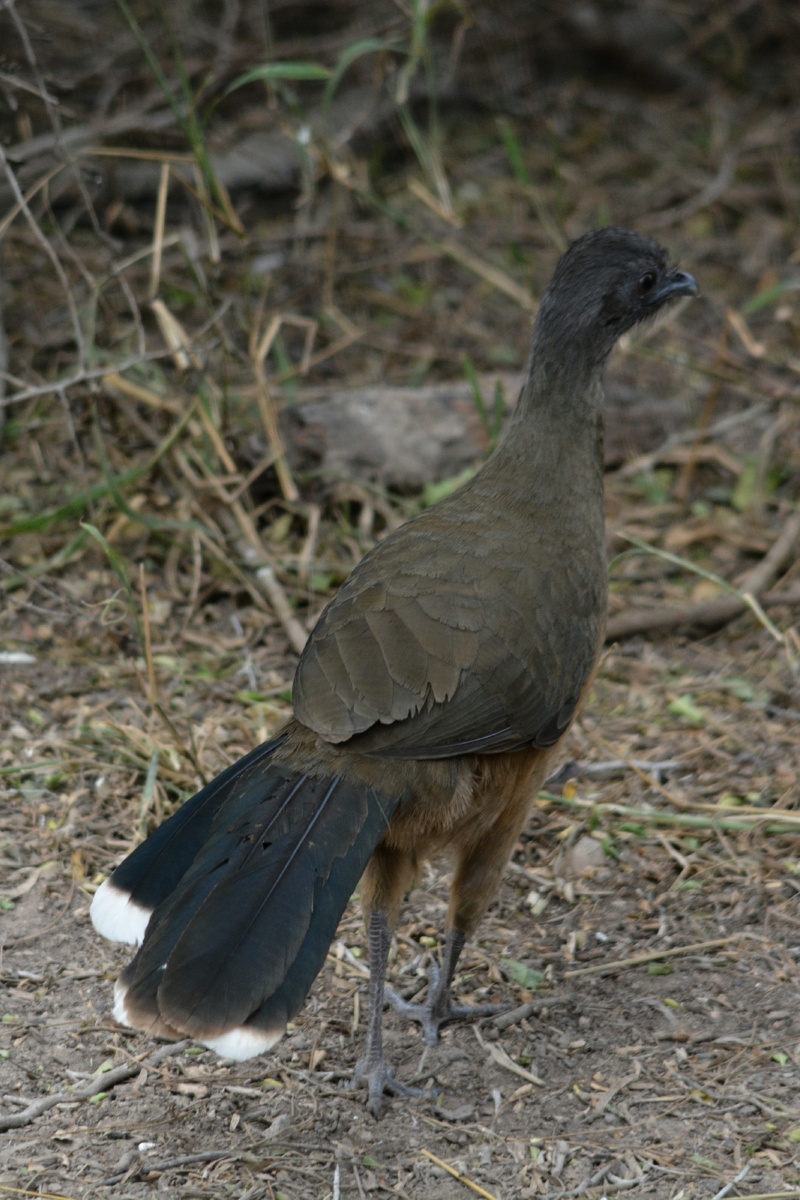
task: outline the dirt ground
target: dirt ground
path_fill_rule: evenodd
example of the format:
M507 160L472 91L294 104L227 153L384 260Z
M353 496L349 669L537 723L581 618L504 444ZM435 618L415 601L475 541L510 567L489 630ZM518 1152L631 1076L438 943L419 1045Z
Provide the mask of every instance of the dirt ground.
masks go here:
M186 153L188 135L155 83L129 27L89 0L73 12L42 5L24 39L15 7L5 10L13 86L4 116L3 262L8 401L0 467L0 1194L68 1198L173 1196L270 1200L630 1198L645 1200L800 1197L800 643L797 626L800 477L800 91L796 69L800 32L790 6L716 4L704 15L669 4L477 7L440 14L427 31L442 85L434 106L424 69L411 78L408 108L387 102L386 62L362 53L324 137L314 122L321 84L223 93L236 76L267 58L259 5L180 5L183 64L164 50L163 69L215 103L206 134L221 191L202 209L196 184L172 188L159 226L159 157ZM656 235L700 281L704 298L621 346L609 369L608 392L631 407L616 420L606 485L613 635L583 714L566 739L562 767L538 799L495 902L463 957L454 990L464 1001L505 1003L500 1016L449 1027L424 1056L419 1031L386 1012L386 1050L400 1080L428 1089L418 1100L391 1098L377 1123L347 1084L364 1034L366 943L355 896L308 1002L272 1055L237 1065L190 1043L161 1044L117 1026L111 1014L112 985L128 954L95 935L87 914L93 891L134 844L205 780L275 730L287 713L296 645L355 560L430 496L384 486L392 470L329 479L308 464L308 442L284 425L289 478L277 471L274 414L347 390L429 386L523 368L534 305L566 239L608 220ZM317 5L313 32L290 5L276 7L272 59L335 64L349 47L411 36L404 7ZM447 866L435 865L406 900L389 970L404 996L418 993L440 940L447 900ZM64 129L83 174L65 178L57 152ZM280 593L264 594L256 569L272 565ZM264 134L271 149L235 158L233 150Z
M127 956L92 933L76 855L112 861L125 829L102 801L110 785L88 763L87 783L68 800L47 788L22 789L23 803L6 816L6 834L19 848L17 897L6 917L2 1072L5 1119L18 1122L2 1145L2 1185L39 1194L74 1196L168 1194L305 1197L387 1195L449 1199L471 1194L520 1198L556 1195L712 1196L737 1177L747 1183L729 1195L794 1194L800 1182L799 974L800 918L793 838L766 832L766 818L751 831L692 838L671 823L648 836L619 822L557 819L554 800L540 799L497 901L465 955L456 990L466 1000L498 999L512 1005L512 1015L449 1028L423 1062L419 1034L387 1014L387 1050L401 1080L431 1088L430 1099L388 1100L385 1118L376 1124L346 1084L363 1033L365 937L353 902L310 1000L274 1056L242 1064L226 1063L193 1045L162 1046L117 1027L110 1014L111 983ZM737 674L754 679L763 671L763 648L752 637L614 651L570 748L582 762L601 757L586 748L599 730L617 746L630 743L636 720L616 715L640 679L705 679L705 705L717 687L719 732L708 743L674 718L659 730L658 757L676 765L662 777L677 814L696 814L704 796L719 798L733 785L751 792L798 776L798 757L779 721L763 717L748 721L746 747L722 700L732 648L737 650ZM418 991L445 913L446 880L438 873L426 877L408 901L390 974L405 995ZM116 689L103 695L63 650L56 679L49 667L16 668L9 684L39 711L91 707L113 710L125 704ZM624 768L599 784L575 778L563 789L576 798L658 808L664 799Z

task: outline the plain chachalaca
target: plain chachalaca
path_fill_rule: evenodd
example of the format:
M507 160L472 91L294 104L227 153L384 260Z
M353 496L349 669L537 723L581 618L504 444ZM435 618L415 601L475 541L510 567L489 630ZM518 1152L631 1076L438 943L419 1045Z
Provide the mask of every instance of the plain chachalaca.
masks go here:
M370 998L365 1050L355 1076L369 1087L368 1107L378 1113L384 1090L404 1091L384 1065L381 1030L388 953L400 903L423 860L448 855L454 866L444 954L424 1005L409 1005L388 993L400 1010L422 1021L427 1042L435 1042L441 1023L485 1010L454 1007L449 993L460 952L490 902L558 743L571 722L592 674L603 636L607 597L602 468L602 368L618 337L674 298L698 293L694 277L671 267L659 245L627 230L608 229L582 236L561 258L538 311L527 377L508 429L488 461L467 484L387 537L364 558L324 611L300 659L293 684L294 716L275 738L253 750L187 802L119 866L94 897L91 917L102 935L142 946L116 984L116 1018L156 1035L191 1036L225 1056L244 1059L272 1048L302 1004L322 965L342 913L359 880L370 948Z

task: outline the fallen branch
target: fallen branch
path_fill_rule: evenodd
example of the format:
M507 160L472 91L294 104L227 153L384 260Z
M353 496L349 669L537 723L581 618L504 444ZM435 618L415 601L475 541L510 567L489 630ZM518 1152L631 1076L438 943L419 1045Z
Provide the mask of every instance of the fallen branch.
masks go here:
M692 811L665 812L640 806L631 806L613 802L603 803L541 791L538 798L538 803L551 804L584 811L600 818L610 816L649 825L705 830L712 833L718 830L737 832L748 832L756 828L769 835L796 834L800 829L800 813L787 809L763 809L745 805L725 808L715 804L691 804Z
M282 625L288 640L294 651L300 656L308 639L308 633L294 614L287 596L273 569L266 565L258 568L256 572L256 579L266 594L276 616Z
M657 606L651 609L634 610L617 614L609 619L606 631L606 641L614 641L651 631L693 627L718 628L748 610L751 606L742 597L728 595L714 600L697 602L679 606L671 605ZM800 606L800 587L783 591L767 592L757 597L760 604L764 609Z
M741 583L738 590L718 599L681 606L661 606L641 612L636 611L620 614L609 620L606 632L606 640L612 640L651 630L687 626L719 627L750 608L765 622L764 615L756 610L755 600L761 609L785 605L792 606L800 604L800 589L771 593L766 591L787 564L793 561L795 546L800 538L800 506L788 518L775 541L758 565L749 572ZM650 547L649 552L673 562L681 562L676 557L665 552ZM623 534L626 539L643 548L636 538Z
M426 1149L422 1149L421 1153L437 1166L447 1172L454 1178L479 1195L487 1200L496 1200L495 1195L486 1190L430 1151Z
M180 1052L190 1044L187 1039L176 1043L170 1043L148 1055L141 1056L133 1062L93 1076L83 1087L69 1091L52 1093L33 1102L21 1112L13 1114L0 1114L0 1132L22 1127L31 1123L48 1110L60 1104L73 1104L78 1101L88 1100L140 1074L143 1066L157 1066L166 1059Z
M689 955L723 947L741 939L743 934L735 934L728 937L690 944L683 946L654 951L611 962L565 971L565 978L614 974L628 967L641 965L675 957Z

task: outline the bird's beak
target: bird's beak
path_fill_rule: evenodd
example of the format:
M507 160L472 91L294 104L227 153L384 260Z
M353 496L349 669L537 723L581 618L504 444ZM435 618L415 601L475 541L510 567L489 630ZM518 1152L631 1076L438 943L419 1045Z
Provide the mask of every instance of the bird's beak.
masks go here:
M652 304L659 305L668 299L672 299L682 296L690 296L695 297L699 295L699 288L695 279L690 273L676 269L669 273L660 287L656 288L650 295L649 299Z

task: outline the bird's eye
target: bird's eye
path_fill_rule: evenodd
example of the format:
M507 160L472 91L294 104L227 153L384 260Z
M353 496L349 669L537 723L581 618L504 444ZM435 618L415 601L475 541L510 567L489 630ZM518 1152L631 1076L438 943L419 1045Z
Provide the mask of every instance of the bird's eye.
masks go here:
M647 271L638 279L638 288L640 295L644 296L650 292L656 283L656 273L653 271Z

